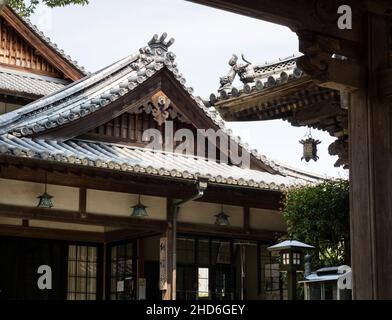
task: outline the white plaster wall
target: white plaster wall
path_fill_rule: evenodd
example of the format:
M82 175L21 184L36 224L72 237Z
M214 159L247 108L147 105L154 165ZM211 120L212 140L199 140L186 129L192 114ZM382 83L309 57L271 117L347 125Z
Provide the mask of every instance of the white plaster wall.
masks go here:
M88 189L87 192L87 207L86 209L89 213L113 215L117 216L130 217L132 213L132 206L136 205L138 201L138 195L135 194L119 193ZM146 196L141 196L141 203L147 206L147 211L148 215L147 219L166 220L166 198Z
M256 209L252 208L250 211L250 225L252 229L256 229L272 231L284 232L288 229L283 216L282 212L278 211L260 209Z
M215 215L217 215L221 210L221 204L208 203L192 201L181 206L180 211L178 218L178 221L183 222L187 222L205 224L215 224L216 219ZM229 217L230 225L236 227L243 227L243 208L235 206L230 206L224 205L223 210Z
M38 203L37 197L43 193L45 189L44 184L35 183L16 180L0 179L0 203L5 204L32 207L36 207ZM47 192L54 197L53 202L56 209L65 210L70 210L74 211L79 209L79 189L75 188L52 185L47 185Z

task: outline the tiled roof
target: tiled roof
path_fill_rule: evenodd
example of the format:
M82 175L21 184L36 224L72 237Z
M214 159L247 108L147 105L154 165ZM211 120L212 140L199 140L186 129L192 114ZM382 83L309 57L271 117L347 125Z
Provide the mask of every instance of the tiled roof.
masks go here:
M221 86L216 93L211 93L209 102L212 106L221 101L227 100L256 92L260 92L265 89L278 86L301 78L305 76L304 72L297 67L296 61L299 55L294 55L290 57L263 64L231 64L232 68L229 75L221 78ZM234 78L238 74L243 84L242 88L233 85Z
M65 87L65 86L68 83L57 79L46 77L35 76L31 74L24 74L24 73L5 70L0 69L0 90L8 92L13 92L23 94L32 95L38 97L46 96Z
M0 133L4 152L10 152L14 155L37 157L45 159L57 159L58 150L56 149L59 144L67 150L70 146L75 147L70 154L72 161L80 160L80 164L100 166L105 162L110 167L122 169L122 165L126 162L129 169L135 171L131 164L135 157L124 158L120 157L113 157L113 149L115 154L119 154L123 152L142 155L145 162L148 155L154 155L153 163L147 162L141 165L152 172L160 172L161 160L156 153L147 150L133 149L98 143L89 143L71 140L66 142L53 141L31 140L28 136L65 125L103 109L121 97L132 91L162 69L168 70L194 101L196 106L202 110L208 118L232 140L261 162L275 170L278 174L273 174L210 162L182 156L166 155L166 159L173 157L179 162L170 164L166 171L171 172L178 169L177 174L182 175L186 178L191 171L199 167L198 163L203 163L202 169L211 168L211 178L229 182L237 179L246 185L260 185L260 181L277 185L290 185L294 182L305 181L317 181L320 177L300 173L275 163L251 148L230 130L225 127L225 122L214 108L208 108L202 99L193 95L193 89L185 86L186 81L177 68L174 54L167 50L175 39L165 40L167 34L163 34L160 38L156 34L146 47L141 48L138 53L129 56L103 69L67 86L62 90L38 100L17 110L0 116ZM16 143L26 148L21 154L18 147L16 153L11 143ZM31 146L44 145L48 150L39 152ZM92 151L97 148L103 153L97 158ZM179 167L181 159L185 163L183 167ZM78 145L83 143L83 151ZM55 145L54 149L47 147ZM80 150L80 154L74 150ZM60 157L60 161L65 159Z
M195 179L200 175L209 177L211 183L270 190L283 190L295 186L311 183L316 183L319 179L302 176L298 177L290 175L271 174L266 172L257 171L208 160L203 158L153 150L144 148L128 147L121 145L73 139L66 142L26 138L19 138L9 134L0 136L0 154L66 163L90 167L105 168L121 171L174 178Z

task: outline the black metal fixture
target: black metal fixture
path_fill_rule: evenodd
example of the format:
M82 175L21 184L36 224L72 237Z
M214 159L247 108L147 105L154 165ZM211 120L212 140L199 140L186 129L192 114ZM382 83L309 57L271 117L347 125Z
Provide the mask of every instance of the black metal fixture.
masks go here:
M308 162L311 160L317 161L319 158L317 155L317 145L321 143L321 141L313 139L311 135L311 130L309 127L309 130L307 134L304 139L299 142L303 145L303 157L300 159Z
M45 189L43 194L37 197L39 200L37 207L40 208L44 208L49 209L53 207L54 207L53 201L52 200L53 198L54 197L47 193L47 176L45 173Z
M132 206L133 210L132 215L132 217L142 218L144 217L148 217L148 214L146 210L147 208L147 206L143 205L141 202L141 197L139 194L138 200L138 204L134 206Z
M267 249L270 251L275 252L279 252L281 259L281 264L282 270L287 271L288 277L288 294L289 300L296 300L297 296L297 279L296 275L297 271L302 270L303 260L304 260L303 255L305 250L314 249L314 247L310 245L294 240L287 240L272 246Z
M221 206L221 211L216 216L215 214L216 219L215 224L221 226L229 226L230 224L229 219L228 219L230 216L226 214L223 210L223 203Z

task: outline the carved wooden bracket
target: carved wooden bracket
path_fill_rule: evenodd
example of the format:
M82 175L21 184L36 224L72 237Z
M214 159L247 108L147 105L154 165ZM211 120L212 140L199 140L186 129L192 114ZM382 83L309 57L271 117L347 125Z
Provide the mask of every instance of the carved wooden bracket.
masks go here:
M366 86L366 79L365 66L356 61L361 61L361 52L351 44L338 39L333 38L307 31L298 31L300 51L306 54L297 60L298 67L313 78L318 85L332 89L350 92ZM339 55L343 52L345 56Z
M349 92L366 87L366 75L364 66L346 59L336 58L332 58L329 54L322 52L319 53L311 54L300 57L297 61L298 67L306 73L311 76L314 81L320 86L336 90Z
M161 91L158 92L152 96L151 101L153 106L152 113L153 117L154 115L154 119L158 124L160 126L165 123L167 119L168 119L170 114L168 110L169 107L171 102L165 94Z

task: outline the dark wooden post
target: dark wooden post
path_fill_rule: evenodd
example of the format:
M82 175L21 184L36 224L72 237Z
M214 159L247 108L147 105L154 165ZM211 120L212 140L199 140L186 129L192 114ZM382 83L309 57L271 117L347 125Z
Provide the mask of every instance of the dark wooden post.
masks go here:
M297 300L297 275L296 277L297 269L292 265L290 266L289 266L287 270L288 282L288 299L291 300Z
M173 287L173 267L172 260L174 251L173 242L173 228L172 224L173 216L172 203L173 203L172 199L167 199L167 228L163 236L167 238L167 286L166 290L162 292L162 300L173 300L174 298L172 293L175 288L175 284Z
M387 86L380 74L389 73L390 31L387 17L368 13L367 39L368 47L367 57L368 75L368 89L359 90L351 94L350 108L350 174L351 196L351 247L353 278L353 299L392 299L392 274L390 270L392 263L392 139L392 105L381 93L381 87ZM388 83L390 88L392 83Z

